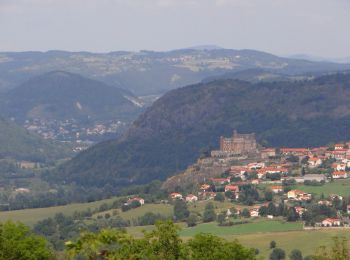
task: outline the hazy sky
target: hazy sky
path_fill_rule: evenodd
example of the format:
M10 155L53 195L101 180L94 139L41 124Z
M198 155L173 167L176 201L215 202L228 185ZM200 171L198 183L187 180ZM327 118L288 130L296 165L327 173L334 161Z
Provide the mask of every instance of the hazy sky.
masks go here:
M77 51L82 50L100 52L120 50L167 50L199 45L215 44L226 48L241 49L255 49L285 55L302 53L326 57L335 57L350 56L350 0L0 0L0 51L46 50L57 49Z

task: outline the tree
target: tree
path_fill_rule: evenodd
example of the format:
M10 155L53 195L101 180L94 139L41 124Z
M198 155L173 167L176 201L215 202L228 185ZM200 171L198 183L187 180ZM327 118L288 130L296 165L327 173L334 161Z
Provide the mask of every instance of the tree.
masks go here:
M302 252L300 251L301 250L295 249L291 251L289 255L290 260L300 260L304 259L302 257Z
M270 249L272 249L276 247L276 243L273 239L270 243Z
M197 214L193 213L191 213L187 219L186 222L187 222L187 226L190 227L196 226L198 221L198 217Z
M292 207L288 209L287 214L287 220L290 221L296 221L298 219L298 215L294 207Z
M226 215L225 212L221 212L223 213L218 214L217 219L217 223L218 221L219 225L223 225L223 223L224 223L226 219Z
M266 201L272 201L273 199L273 193L270 191L266 191L264 195Z
M246 208L244 208L241 213L242 216L248 218L250 217L250 211Z
M221 193L217 193L214 199L216 201L218 201L223 202L225 199L224 195Z
M189 211L186 202L185 202L182 200L177 199L174 204L173 215L174 213L175 220L180 221L184 220L185 219L189 216Z
M203 221L206 222L210 222L215 220L216 218L216 214L215 212L213 202L212 204L211 202L207 204L204 211L203 217Z
M204 234L202 233L197 235L187 243L191 253L189 259L215 260L218 259L238 259L251 260L256 259L254 249L247 249L241 246L237 241L229 242L226 241L221 238L214 236L210 234Z
M16 224L12 222L7 222L0 225L0 259L32 260L41 259L51 259L51 253L48 248L47 243L45 239L33 234L29 230L29 228L22 224Z
M192 260L201 259L205 260L226 259L234 259L255 260L255 250L245 248L236 241L230 242L210 234L198 234L187 243L184 243L179 236L179 227L170 221L156 223L155 231L145 232L144 238L136 239L121 230L104 229L98 233L82 233L76 242L69 241L66 243L67 251L71 259L163 259L170 260L185 259Z
M278 248L274 248L270 255L269 259L272 260L284 260L285 258L285 251L282 249Z

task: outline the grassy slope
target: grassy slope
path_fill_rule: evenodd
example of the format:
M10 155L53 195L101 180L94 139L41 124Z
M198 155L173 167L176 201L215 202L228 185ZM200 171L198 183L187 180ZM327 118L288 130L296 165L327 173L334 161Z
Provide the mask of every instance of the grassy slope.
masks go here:
M350 179L346 179L344 180L336 180L333 182L328 183L322 186L315 186L299 185L295 186L296 189L300 189L301 190L319 195L322 193L326 196L330 194L336 194L344 196L350 196Z
M4 120L0 116L0 157L9 157L14 158L20 160L37 161L54 160L68 156L70 153L69 149L61 144L56 143L45 140L44 139L9 121Z
M194 233L193 230L216 234L228 240L234 240L236 239L245 246L253 248L258 248L263 259L267 259L271 251L269 248L270 241L274 240L277 242L277 246L285 250L287 255L294 249L300 249L304 256L313 254L317 248L323 245L331 245L333 236L343 236L350 240L350 232L347 230L324 230L306 231L300 230L300 223L293 223L283 224L277 221L269 221L268 225L266 221L249 224L238 228L238 226L227 228L228 232L224 231L225 234L221 234L222 230L227 229L218 227L215 223L202 224L194 228L186 228L186 225L182 223L178 225L182 228L181 234L183 239L188 241L191 237L183 235L186 234ZM154 227L152 226L146 226L142 227L129 227L127 230L130 234L138 237L142 236L142 230L151 231ZM259 229L260 233L253 233ZM234 233L236 232L243 232L240 234ZM274 230L274 232L269 231Z
M220 236L229 235L248 234L253 233L272 232L293 231L298 230L302 230L302 223L296 222L298 223L284 222L273 220L259 220L252 223L231 226L229 227L221 227L216 224L218 223L207 223L198 225L192 228L187 228L181 231L181 235L185 237L193 236L199 233L209 233Z
M51 217L58 213L62 213L66 215L72 215L76 211L83 211L89 209L87 208L93 209L105 203L111 203L116 199L114 198L109 199L88 203L79 203L62 206L51 207L47 208L29 209L12 211L8 211L0 212L0 221L2 222L8 220L19 221L24 223L24 224L32 226L38 221L42 220L46 218Z

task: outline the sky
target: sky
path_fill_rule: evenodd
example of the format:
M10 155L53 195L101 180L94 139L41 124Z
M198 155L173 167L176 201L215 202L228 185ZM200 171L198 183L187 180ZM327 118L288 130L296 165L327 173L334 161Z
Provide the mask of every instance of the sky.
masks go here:
M0 51L37 51L58 50L104 52L123 50L151 50L162 51L200 45L215 45L232 49L256 49L280 55L306 54L316 56L337 58L350 57L350 0L0 0Z

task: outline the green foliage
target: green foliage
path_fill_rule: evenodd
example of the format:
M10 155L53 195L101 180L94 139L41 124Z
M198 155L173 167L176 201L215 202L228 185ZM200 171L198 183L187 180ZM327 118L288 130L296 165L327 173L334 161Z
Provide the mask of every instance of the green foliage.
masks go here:
M225 197L223 193L219 192L218 192L215 197L214 200L216 201L223 202L225 199Z
M198 221L198 217L197 214L193 213L191 213L187 219L186 222L188 227L192 227L196 226Z
M67 253L73 259L80 256L89 259L137 259L174 260L178 259L197 260L202 259L206 260L225 259L250 260L255 259L255 250L245 248L236 241L232 242L228 242L218 237L208 234L198 234L186 244L179 237L179 228L170 221L157 223L155 231L146 232L144 238L136 239L121 231L106 229L96 234L90 233L82 233L76 242L70 241L66 242Z
M177 199L174 203L174 213L173 213L176 220L178 221L185 220L189 215L189 211L186 202L185 202L182 200Z
M247 249L241 246L237 241L229 242L215 236L208 234L197 234L194 238L189 241L188 244L191 253L189 259L198 259L209 260L224 259L251 260L256 259L254 249Z
M206 222L210 222L215 220L216 219L216 215L214 207L214 204L210 202L206 204L205 209L203 215L203 221Z
M270 243L270 249L272 249L276 247L276 243L273 239Z
M269 259L272 260L284 260L286 255L285 256L285 251L282 249L278 248L274 248L270 255Z
M295 249L291 251L289 255L289 259L292 260L303 260L302 253L300 250L296 249Z
M7 222L0 225L0 260L43 260L51 258L51 253L47 246L46 240L38 236L32 234L27 227L22 224L16 224L12 222Z

